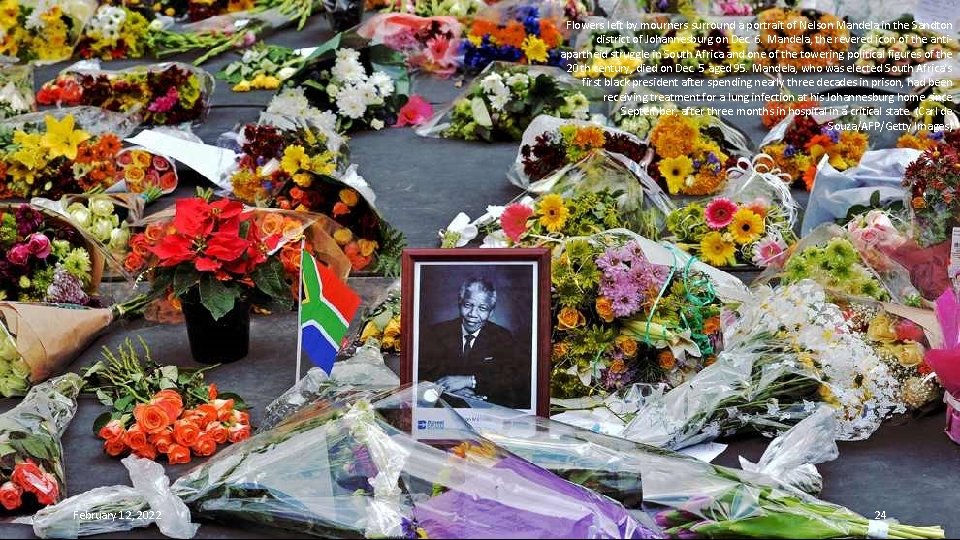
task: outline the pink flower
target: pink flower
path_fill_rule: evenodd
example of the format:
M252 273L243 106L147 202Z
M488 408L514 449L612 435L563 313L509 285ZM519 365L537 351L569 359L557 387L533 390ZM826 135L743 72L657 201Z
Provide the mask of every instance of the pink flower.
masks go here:
M516 243L527 229L527 221L533 214L533 209L521 204L515 203L506 207L500 218L501 227L508 238Z
M433 107L419 95L412 95L404 106L400 109L395 127L416 126L423 123L433 115Z
M255 33L251 31L249 31L244 34L243 40L241 44L241 48L246 48L252 46L257 41L257 37Z
M34 233L29 238L27 244L30 254L31 254L38 258L43 259L47 258L51 252L51 244L49 239L44 234L38 233Z
M165 113L171 110L177 104L179 96L177 89L175 87L171 87L164 96L158 98L148 106L148 110L152 112Z
M18 266L24 266L28 263L30 256L30 250L27 244L19 244L10 249L7 255L7 260L11 263Z
M767 236L759 241L754 247L753 261L757 266L762 267L769 266L777 261L784 253L785 246L781 239L773 236Z
M707 225L713 229L722 229L732 222L734 213L738 210L736 203L726 198L721 197L713 200L705 207L705 217Z

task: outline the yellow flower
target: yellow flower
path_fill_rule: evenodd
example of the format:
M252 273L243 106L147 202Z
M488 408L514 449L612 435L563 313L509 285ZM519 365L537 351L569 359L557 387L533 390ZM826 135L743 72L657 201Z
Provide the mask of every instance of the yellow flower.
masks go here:
M152 159L151 154L145 151L139 150L132 150L131 153L131 159L133 163L140 167L144 168L149 167L152 163Z
M76 158L79 144L90 138L89 134L81 130L74 130L74 117L70 113L60 121L49 115L45 116L46 131L41 139L41 143L44 148L48 149L52 157L64 156L71 160Z
M312 184L313 178L309 173L297 173L292 176L293 180L298 186L303 187L308 187Z
M246 80L242 80L232 87L233 92L247 92L251 90L251 85L249 81Z
M349 207L353 207L359 202L359 197L356 191L352 189L342 189L339 193L339 200Z
M304 164L305 167L309 167L310 170L316 174L330 176L335 172L336 167L333 160L333 156L328 150L312 157L310 160L308 165Z
M762 236L765 231L765 225L763 219L755 212L748 208L741 208L734 213L733 220L729 226L729 230L735 242L739 244L746 244L754 241Z
M343 246L347 244L352 240L353 236L352 232L346 228L341 228L336 231L333 236L338 245Z
M693 172L693 165L691 159L686 156L680 156L678 157L668 158L661 160L658 166L659 171L666 181L668 189L671 194L677 194L683 187L687 177Z
M546 42L535 36L527 36L522 44L522 48L526 57L529 62L539 62L543 63L548 61L547 47Z
M369 321L365 326L360 336L359 341L362 343L366 343L367 340L372 339L380 339L380 331L377 325L373 321Z
M391 318L384 330L384 335L394 337L399 337L401 330L401 324L399 316L395 316Z
M277 89L280 85L280 81L277 77L271 76L266 76L261 83L261 88L269 90Z
M359 249L360 247L361 256L366 257L371 257L379 245L376 241L364 239L360 239L358 242Z
M41 136L37 133L29 133L17 130L14 134L14 144L19 147L11 156L12 161L18 162L25 167L32 170L43 168L46 164L44 159L44 154L40 149L40 144Z
M570 212L565 206L562 197L557 194L549 194L544 197L538 205L538 212L540 215L539 222L551 232L559 232L565 224Z
M309 159L303 147L299 145L292 145L285 148L281 163L282 170L288 174L292 175L298 172L301 168L301 164L305 161L309 164Z
M736 249L734 244L725 240L721 234L716 231L708 232L701 240L700 247L700 254L704 261L714 266L724 266L735 263L734 257Z

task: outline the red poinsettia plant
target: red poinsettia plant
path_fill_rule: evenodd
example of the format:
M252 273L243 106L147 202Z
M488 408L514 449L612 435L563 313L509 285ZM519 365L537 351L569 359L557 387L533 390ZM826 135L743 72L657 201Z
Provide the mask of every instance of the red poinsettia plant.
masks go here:
M281 233L267 234L258 226L253 214L239 202L223 199L212 202L208 193L197 197L177 200L173 220L160 230L158 236L148 249L156 258L153 268L153 284L155 292L166 293L172 288L174 294L179 297L198 287L201 302L216 321L232 310L238 299L247 298L258 305L277 304L288 309L292 304L284 281L282 262L274 255L284 238Z

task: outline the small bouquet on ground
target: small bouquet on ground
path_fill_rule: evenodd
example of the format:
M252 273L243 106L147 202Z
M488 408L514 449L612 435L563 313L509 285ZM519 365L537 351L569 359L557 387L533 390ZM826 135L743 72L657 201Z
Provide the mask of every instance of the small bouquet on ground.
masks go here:
M932 374L932 369L924 360L925 353L930 349L932 341L927 336L938 333L933 312L905 306L873 302L837 300L851 329L861 335L863 340L871 347L897 381L898 385L897 398L910 410L921 409L925 406L939 400L941 388Z
M161 0L150 6L156 15L162 15L175 18L187 18L190 22L195 22L212 17L229 13L253 10L256 6L256 2L252 0ZM269 1L267 5L275 4L277 2Z
M242 12L211 17L196 22L184 24L176 24L168 17L153 19L144 38L147 49L152 51L158 58L197 50L206 51L192 63L197 66L218 55L230 50L248 47L256 43L258 34L267 29L283 26L291 21L291 16L282 14L275 10Z
M401 303L399 281L388 289L383 298L369 308L365 310L361 318L360 331L355 344L361 347L375 341L381 353L400 353L401 341Z
M404 55L407 67L413 72L419 71L443 77L451 77L463 65L462 38L463 27L455 17L445 16L423 17L405 14L381 14L367 20L357 31L360 36L370 40L373 45L384 45Z
M172 193L178 185L178 178L175 162L171 159L139 147L124 148L117 154L118 176L118 185L121 181L126 191L141 195L148 202L160 196Z
M903 186L907 188L907 206L910 212L915 238L921 247L926 248L948 241L953 227L960 226L960 175L956 171L960 170L960 131L947 131L943 138L943 142L936 147L926 151L915 161L909 165L903 178Z
M217 385L204 382L204 368L200 370L157 365L151 357L149 350L141 337L142 357L129 339L114 353L105 347L102 360L85 370L83 375L102 404L110 408L95 420L93 430L104 442L104 450L108 455L117 457L130 452L140 457L154 460L164 454L170 464L189 463L192 455L206 457L214 454L219 444L240 442L250 437L251 427L244 403L238 396L218 392Z
M787 73L810 72L822 72L830 67L840 65L850 47L851 39L850 32L845 22L837 16L810 9L799 9L776 7L762 11L757 17L761 26L758 45L760 54L756 60L759 65L765 67L774 67Z
M897 381L873 351L850 327L839 307L827 301L824 291L813 281L807 280L773 289L762 287L755 290L756 297L737 308L737 321L724 330L724 349L713 364L665 394L654 393L643 400L621 437L656 446L676 449L749 430L774 435L805 418L815 410L817 402L825 402L833 407L837 421L837 438L843 440L861 440L873 433L888 416L906 409L896 398Z
M118 181L116 158L121 146L121 141L133 128L128 118L91 108L70 108L56 111L19 116L0 122L0 198L28 198L36 196L56 199L65 194L90 192L108 188Z
M69 59L87 21L93 14L98 4L93 0L52 0L48 1L14 0L5 0L0 8L3 15L0 19L0 56L7 56L17 58L22 61L41 63L52 63Z
M413 14L421 17L450 16L465 19L471 18L480 11L486 8L487 4L482 0L367 0L367 10L383 7L383 12L396 12Z
M103 273L104 259L93 240L76 228L68 219L49 211L41 211L29 204L9 205L0 206L0 251L6 255L0 262L0 300L15 300L21 302L65 303L98 307L101 301L94 296Z
M727 172L730 183L721 195L704 202L693 202L682 208L675 210L667 217L666 227L679 247L694 254L707 263L716 266L754 265L761 268L778 263L787 248L796 242L797 238L793 231L799 208L784 185L779 170L773 168L769 157L760 155L750 162L743 160Z
M35 108L35 102L33 90L34 80L33 69L29 66L7 66L0 64L0 119L16 116L32 112Z
M76 54L85 59L98 58L103 60L134 59L143 57L146 52L146 36L150 23L141 13L124 5L118 6L106 4L99 6L84 28L83 33L75 48Z
M563 118L586 120L589 116L590 101L586 95L577 90L578 83L555 68L515 66L499 63L494 63L478 76L471 86L458 97L449 108L440 111L427 123L416 130L420 135L491 142L520 140L524 132L535 117L542 114Z
M845 508L819 499L784 484L779 476L719 466L691 457L642 444L628 442L547 419L531 416L511 417L504 415L510 419L495 427L482 429L481 434L507 450L556 474L621 502L629 509L639 509L641 490L644 510L655 515L656 522L669 538L684 538L688 535L704 538L786 538L796 536L798 530L813 538L867 538L873 522ZM915 527L894 522L887 524L891 538L941 538L944 532L938 527ZM820 437L822 433L806 433Z
M530 125L524 133L517 159L508 174L511 181L518 186L527 187L534 182L540 181L566 166L579 162L594 152L606 152L618 154L631 161L639 168L648 153L648 146L634 135L616 129L581 121L560 119L547 116L538 116Z
M530 3L524 0L505 0L489 7L476 15L468 28L464 45L464 66L467 72L475 73L484 69L492 62L498 61L566 67L567 61L561 57L561 48L568 33L563 12L563 6L558 3Z
M66 479L63 467L63 449L61 441L63 435L77 411L77 398L83 385L81 378L75 374L67 374L34 387L18 405L0 416L0 503L7 514L29 512L60 502L66 494Z
M409 78L402 55L384 46L368 46L361 49L349 48L343 44L339 35L312 54L299 72L286 81L285 87L302 87L304 94L312 106L322 111L330 111L336 115L338 131L345 132L372 129L378 130L397 124L401 109L409 99ZM331 56L329 52L335 49L335 54Z
M709 116L693 116L680 112L672 112L659 116L649 133L649 142L655 153L655 158L648 168L652 176L660 182L671 194L698 195L712 194L722 188L726 169L733 164L733 156L725 151L717 141L709 128L711 121Z
M823 224L802 239L775 264L770 266L757 278L756 283L765 283L777 278L783 284L795 283L803 280L814 280L831 293L842 297L847 296L917 305L920 296L910 282L909 273L892 259L884 254L876 241L870 242L886 225L872 221L856 221L851 225L852 233L833 224ZM892 235L888 241L898 243Z
M252 47L244 51L240 60L233 61L216 74L216 78L226 81L234 92L244 92L252 90L273 90L278 89L282 82L291 77L301 68L307 57L290 48L259 42Z
M180 63L165 63L134 67L118 71L100 70L98 62L82 62L64 70L52 81L45 83L37 93L38 104L73 106L80 105L100 107L106 110L124 113L138 113L145 123L152 125L174 125L187 122L201 123L206 116L214 85L213 77L201 69Z
M331 125L319 125L328 117L312 108L320 117L314 122L287 123L304 116L286 117L282 113L289 108L276 102L280 100L303 100L303 94L289 89L275 99L261 123L245 125L238 139L240 154L235 168L227 172L232 192L236 197L250 204L306 211L327 215L336 225L330 233L350 259L354 270L373 269L383 272L392 272L403 244L402 236L380 216L375 206L375 195L367 183L356 171L356 165L345 168L347 150Z
M142 508L182 500L196 516L264 525L319 536L418 537L470 538L485 537L601 536L608 538L655 538L657 534L638 523L619 503L564 480L509 453L475 434L453 412L445 432L450 439L432 447L409 436L409 412L420 391L403 388L369 398L353 393L313 403L275 426L229 448L178 479L163 497L147 503L147 492L131 497L131 489L119 486L80 495L34 518L35 531L67 531L80 536L103 530L98 524L77 527L70 512L110 507L117 509ZM153 470L149 476L132 475L134 485L163 485L162 470ZM123 518L114 524L113 530L125 530L146 524ZM501 488L509 482L509 495Z
M840 117L834 121L821 122L805 111L794 111L771 131L761 144L761 151L773 158L777 166L791 178L794 183L802 182L808 191L812 189L821 159L826 158L832 167L841 172L858 164L869 146L869 135L858 130L841 128Z
M751 71L752 61L748 55L748 46L750 40L739 36L729 29L711 28L701 19L696 18L679 30L671 28L663 37L665 41L651 58L651 62L659 66L660 70L667 73L685 73L690 69L707 77L717 78L732 74L743 75Z
M35 198L32 204L43 204L66 216L70 221L94 240L100 244L102 251L108 255L111 263L123 261L128 253L131 235L130 224L141 219L144 205L143 199L127 194L117 195L98 194L90 195L65 196L59 203ZM105 270L116 270L117 264L109 264Z
M920 27L912 15L905 15L886 25L889 29L870 29L861 41L857 59L854 64L856 71L860 73L890 76L895 77L909 75L916 66L932 61L940 60L960 52L960 43L954 38Z

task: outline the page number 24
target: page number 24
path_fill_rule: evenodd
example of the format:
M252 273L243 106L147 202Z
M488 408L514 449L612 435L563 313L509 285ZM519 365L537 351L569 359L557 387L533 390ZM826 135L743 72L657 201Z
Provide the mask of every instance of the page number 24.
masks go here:
M885 511L875 511L875 518L873 519L886 519L886 515Z

